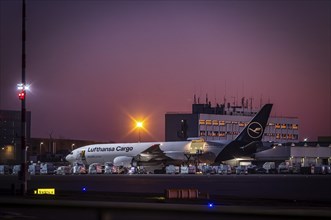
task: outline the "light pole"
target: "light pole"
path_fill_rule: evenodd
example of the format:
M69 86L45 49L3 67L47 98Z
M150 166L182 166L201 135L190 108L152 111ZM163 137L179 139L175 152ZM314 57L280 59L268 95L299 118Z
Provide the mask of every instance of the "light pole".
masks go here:
M41 142L40 141L40 146L39 155L41 158L41 146L45 143Z
M136 127L138 130L138 141L141 142L141 136L140 131L141 133L141 128L143 128L143 122L138 122L136 123Z
M25 43L26 38L25 27L25 23L26 11L25 0L22 1L23 4L22 7L22 84L23 88L20 92L19 94L19 98L21 101L21 159L20 157L21 163L20 179L21 183L21 195L24 196L27 194L27 159L26 132L26 83L25 72L26 64Z

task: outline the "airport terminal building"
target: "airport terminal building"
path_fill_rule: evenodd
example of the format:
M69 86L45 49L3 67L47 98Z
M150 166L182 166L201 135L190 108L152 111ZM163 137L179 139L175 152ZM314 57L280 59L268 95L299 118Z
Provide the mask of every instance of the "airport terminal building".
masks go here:
M190 137L200 137L207 141L212 140L234 140L235 138L243 129L259 110L250 108L246 105L239 106L219 105L212 107L211 104L200 104L194 103L192 106L192 113L166 113L165 118L165 141L175 141L184 140ZM269 117L268 123L264 132L263 141L269 141L282 143L289 142L299 142L299 119L296 117Z

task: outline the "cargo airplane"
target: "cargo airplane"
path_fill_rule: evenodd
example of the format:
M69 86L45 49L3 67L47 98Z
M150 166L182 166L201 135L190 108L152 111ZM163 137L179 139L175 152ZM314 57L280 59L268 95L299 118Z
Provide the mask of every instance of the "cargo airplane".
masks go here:
M180 164L186 161L197 159L193 156L198 156L199 161L211 164L214 163L220 163L224 161L242 157L248 157L255 153L258 147L261 147L262 143L261 140L272 108L272 104L265 104L262 108L253 118L234 140L230 141L206 141L196 138L185 141L169 142L151 142L129 143L97 144L84 146L76 149L66 156L66 160L72 163L79 162L88 165L95 163L100 163L111 162L116 166L123 166L127 167L134 166L154 166L172 164ZM193 150L200 149L198 153Z

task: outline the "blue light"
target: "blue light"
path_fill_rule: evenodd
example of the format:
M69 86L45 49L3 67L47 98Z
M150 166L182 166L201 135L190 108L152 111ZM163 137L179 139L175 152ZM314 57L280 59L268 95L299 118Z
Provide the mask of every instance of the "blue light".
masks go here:
M82 189L83 192L86 192L87 190L86 186L85 188L84 186Z
M214 204L212 203L208 203L208 207L211 208L215 207L214 206Z

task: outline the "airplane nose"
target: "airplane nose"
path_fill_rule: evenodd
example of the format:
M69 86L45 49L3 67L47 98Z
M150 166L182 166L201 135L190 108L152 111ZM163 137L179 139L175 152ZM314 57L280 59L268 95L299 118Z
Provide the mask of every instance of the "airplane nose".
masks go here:
M69 162L72 162L72 156L71 155L67 155L65 159Z

